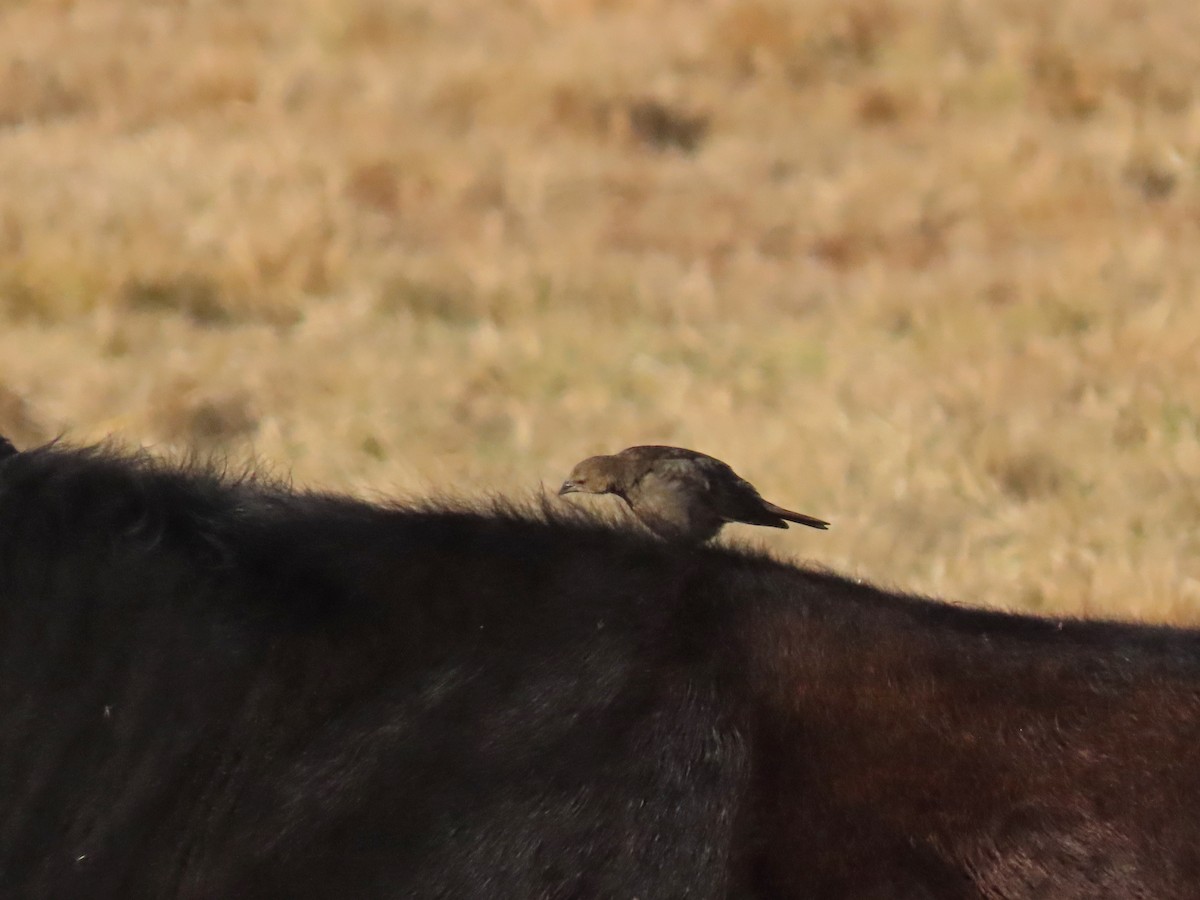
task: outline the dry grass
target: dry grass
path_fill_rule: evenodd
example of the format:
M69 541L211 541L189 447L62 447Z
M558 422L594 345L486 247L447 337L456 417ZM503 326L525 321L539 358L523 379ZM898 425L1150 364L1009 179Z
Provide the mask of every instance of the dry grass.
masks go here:
M57 433L260 457L303 482L363 492L522 490L556 482L579 456L643 441L687 444L727 458L775 500L833 519L829 534L743 534L881 583L992 605L1200 623L1200 108L1200 8L1188 0L1007 0L983 5L952 0L440 0L172 0L11 0L0 10L0 429L26 442Z

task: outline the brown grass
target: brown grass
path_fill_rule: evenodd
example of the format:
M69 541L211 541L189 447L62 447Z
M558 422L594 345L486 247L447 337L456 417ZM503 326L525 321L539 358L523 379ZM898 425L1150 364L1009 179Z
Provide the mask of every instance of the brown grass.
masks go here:
M1200 623L1200 95L1200 7L1186 0L961 3L956 0L536 0L167 2L13 0L0 7L0 426L25 443L62 432L80 442L115 433L127 442L261 457L300 482L362 492L525 490L556 483L579 456L643 441L682 443L725 457L776 501L833 519L829 534L741 534L865 578L981 604Z

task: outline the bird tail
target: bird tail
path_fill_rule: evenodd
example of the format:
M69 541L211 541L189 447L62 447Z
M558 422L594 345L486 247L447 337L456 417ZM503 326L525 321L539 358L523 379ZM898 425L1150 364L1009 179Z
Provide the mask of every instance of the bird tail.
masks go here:
M788 521L814 528L824 530L829 528L830 523L824 520L785 509L769 502L764 502L765 509L772 514Z

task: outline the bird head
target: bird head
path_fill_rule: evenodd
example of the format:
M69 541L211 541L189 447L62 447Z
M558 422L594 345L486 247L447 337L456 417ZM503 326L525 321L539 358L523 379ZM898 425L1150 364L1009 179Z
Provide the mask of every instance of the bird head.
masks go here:
M617 472L620 462L611 456L595 456L583 460L574 467L558 492L560 496L572 493L606 494L614 492L617 486Z

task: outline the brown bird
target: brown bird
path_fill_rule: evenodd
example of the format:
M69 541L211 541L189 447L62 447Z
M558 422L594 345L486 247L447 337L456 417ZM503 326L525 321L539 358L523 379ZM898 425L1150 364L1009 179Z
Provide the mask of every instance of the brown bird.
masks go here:
M726 523L735 522L787 529L787 521L827 530L828 522L782 508L764 500L753 485L741 478L724 462L697 451L667 446L634 446L615 454L590 457L577 464L558 492L560 496L571 493L614 494L622 498L641 522L654 533L666 539L698 543L712 539Z

